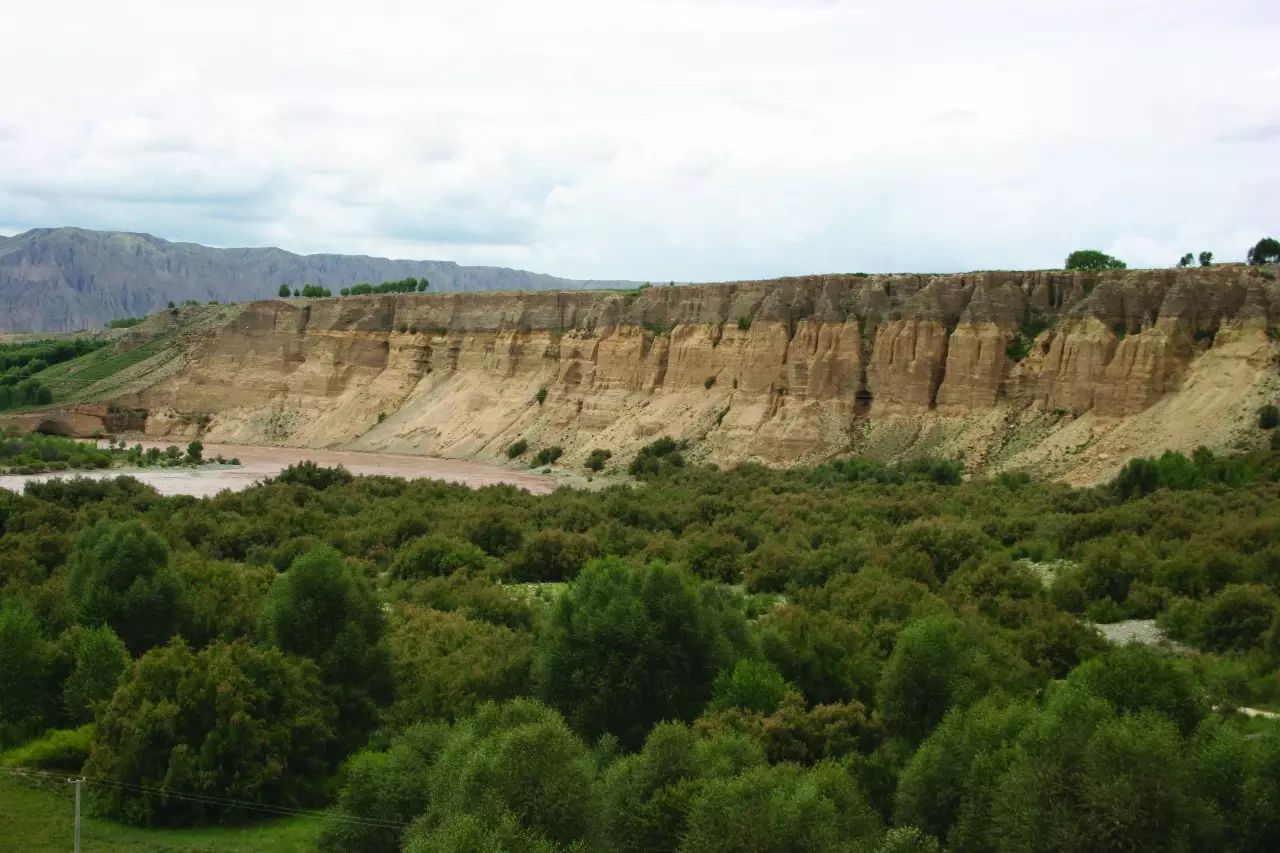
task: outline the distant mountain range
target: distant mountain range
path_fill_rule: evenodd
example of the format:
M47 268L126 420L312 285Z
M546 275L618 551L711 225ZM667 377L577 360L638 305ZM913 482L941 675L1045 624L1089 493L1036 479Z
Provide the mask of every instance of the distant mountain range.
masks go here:
M0 332L63 331L100 327L112 319L150 314L173 301L239 301L275 297L281 283L297 286L312 282L335 290L360 282L376 283L411 276L429 279L431 292L621 288L634 286L634 282L567 279L503 267L463 266L447 261L421 261L334 254L299 255L276 248L213 248L193 243L171 242L148 234L64 228L35 229L10 237L0 237Z

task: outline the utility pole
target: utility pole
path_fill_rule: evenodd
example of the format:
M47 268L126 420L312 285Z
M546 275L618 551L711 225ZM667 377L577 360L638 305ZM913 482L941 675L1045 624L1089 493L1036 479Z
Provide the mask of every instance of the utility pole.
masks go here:
M80 853L81 807L81 786L82 780L78 778L74 780L75 790L74 833L74 853Z

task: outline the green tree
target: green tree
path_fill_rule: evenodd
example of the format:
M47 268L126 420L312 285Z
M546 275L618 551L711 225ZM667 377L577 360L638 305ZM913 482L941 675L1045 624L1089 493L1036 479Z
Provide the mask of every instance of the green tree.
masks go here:
M1198 256L1199 265L1202 267L1208 267L1212 265L1213 261L1213 252L1207 251L1201 251Z
M1207 602L1200 615L1197 644L1208 650L1217 652L1246 651L1260 643L1280 611L1276 595L1267 586L1232 584L1226 586Z
M1247 253L1247 262L1251 265L1257 265L1280 262L1280 241L1270 237L1259 240Z
M823 763L809 769L787 764L755 768L733 777L707 780L690 808L687 831L678 849L683 853L711 853L749 850L761 853L797 853L852 849L877 843L884 828L849 771L837 763Z
M1068 682L1082 687L1091 694L1107 701L1117 712L1133 714L1146 710L1158 712L1176 724L1183 733L1190 733L1208 712L1207 697L1186 662L1144 646L1132 644L1113 649L1080 665L1068 676Z
M291 291L288 285L283 283L279 286L278 293L279 298L287 298L291 295Z
M424 829L433 830L448 826L452 821L469 817L487 823L513 822L512 830L530 840L568 845L585 839L594 813L594 765L584 744L570 731L558 713L536 701L524 699L503 703L488 703L453 729L432 769L431 800Z
M1114 717L1114 711L1107 702L1074 685L1065 685L1050 692L1043 710L1029 721L1015 742L1010 767L1000 776L992 801L993 812L990 831L996 850L1006 853L1029 853L1041 850L1086 852L1089 848L1080 843L1081 832L1078 823L1080 769L1088 740L1101 723Z
M665 853L676 849L685 830L689 808L705 777L723 763L725 747L737 754L721 772L735 773L747 767L764 765L765 759L759 748L745 743L741 738L700 739L686 726L676 723L660 723L652 729L639 752L620 758L604 770L600 782L597 848L608 851L629 851L633 853Z
M945 519L926 519L913 522L901 528L896 543L904 550L915 548L921 550L928 556L938 580L944 581L955 571L980 557L989 546L989 540L974 525Z
M456 572L477 573L484 571L491 561L484 551L470 542L439 534L434 534L412 541L401 548L392 561L390 571L392 578L404 580L450 575Z
M176 576L169 566L169 548L161 537L136 520L117 522L103 520L78 534L68 558L69 588L83 624L108 624L134 654L168 640L180 622L181 589Z
M708 700L715 675L730 662L745 643L745 625L741 615L721 601L714 588L697 583L691 576L660 562L636 569L612 557L591 562L556 603L539 644L535 673L542 697L563 712L574 729L591 740L608 731L632 748L639 747L650 728L659 720L691 720Z
M243 643L217 644L194 655L180 639L144 654L100 714L85 774L109 781L92 789L89 800L96 811L108 817L144 824L186 824L257 817L259 813L224 803L228 799L286 807L308 805L318 799L332 766L325 759L334 740L334 708L320 685L315 665ZM155 790L168 788L191 796L187 798L169 797Z
M570 580L577 576L587 561L597 555L598 548L594 540L584 535L550 529L539 532L525 542L512 563L511 570L514 579L526 582L557 582Z
M1275 807L1280 801L1280 730L1273 726L1247 735L1228 720L1211 719L1197 729L1191 744L1193 785L1205 805L1196 816L1196 843L1199 849L1239 851L1272 850L1280 843L1280 811Z
M1192 253L1189 252L1181 256L1177 264L1178 268L1186 268L1192 266L1195 260Z
M1067 256L1065 263L1065 269L1072 270L1110 270L1125 269L1126 265L1118 259L1099 251L1086 249L1074 251Z
M532 641L527 633L467 618L461 614L441 612L410 604L398 606L394 614L389 639L392 672L396 688L396 697L387 715L391 725L403 727L417 720L442 718L451 720L466 716L484 701L507 699L528 693L532 660Z
M1161 850L1187 849L1191 838L1193 818L1199 810L1193 796L1186 751L1172 722L1158 714L1147 712L1110 721L1100 726L1085 748L1080 770L1078 825L1080 841L1084 849L1099 851Z
M491 556L500 557L520 548L524 538L524 530L519 521L510 513L494 507L477 513L467 526L467 537L475 545Z
M230 641L253 635L259 618L262 601L277 571L271 566L251 566L236 562L208 561L191 554L184 554L175 561L175 569L185 590L180 633L193 648L199 649L217 640ZM287 569L287 561L279 570Z
M730 733L748 737L762 748L771 763L787 761L809 765L828 759L840 759L850 755L870 753L880 741L882 734L878 720L872 719L865 706L856 701L819 704L808 708L799 692L787 691L771 711L759 711L739 706L707 711L694 722L697 733L714 737Z
M941 849L937 840L914 826L901 826L889 829L882 840L880 846L876 849L876 853L941 853Z
M196 463L200 463L203 459L203 443L198 440L193 440L187 445L186 455L189 462Z
M894 822L898 825L914 825L930 835L945 840L949 851L985 851L995 846L990 823L997 783L1014 758L1014 744L1022 731L1035 718L1036 710L1028 704L1013 702L999 696L989 696L968 709L953 709L910 758L900 777L895 799Z
M358 753L346 762L340 774L337 802L323 831L318 846L321 853L397 853L401 850L402 826L425 812L429 801L433 766L450 733L450 726L439 722L414 724L394 739L385 751L369 750Z
M889 731L917 740L923 739L951 708L970 705L997 684L1014 682L1024 674L1006 656L975 636L973 628L953 616L938 615L911 622L902 630L882 673L878 688L879 706Z
M44 636L38 621L26 605L16 600L7 600L0 603L0 686L0 747L20 742L44 728L48 713L52 710L49 694L52 657L50 644Z
M1280 408L1273 404L1266 404L1259 409L1258 421L1260 429L1273 429L1280 425Z
M523 827L511 813L503 812L494 816L479 816L465 813L450 815L438 824L422 818L410 826L405 834L404 853L515 853L554 853L579 850L579 845L562 846L539 836L534 832Z
M384 626L383 613L366 579L332 547L322 546L296 558L287 571L276 578L264 602L261 619L261 631L267 642L287 653L315 660L324 682L334 688L344 733L350 743L359 742L376 719L377 705L389 693L388 660L382 637Z
M714 683L712 699L708 707L712 710L726 710L730 708L742 708L768 714L775 711L787 692L794 689L772 664L745 658L736 663L732 670L721 673Z
M79 630L73 641L73 668L62 689L63 704L69 719L77 724L91 721L96 703L110 699L131 661L124 644L110 627L103 625Z
M878 652L875 642L862 625L828 610L814 610L796 605L784 605L764 615L757 624L761 647L767 659L811 701L827 703L857 698L870 703L879 670Z

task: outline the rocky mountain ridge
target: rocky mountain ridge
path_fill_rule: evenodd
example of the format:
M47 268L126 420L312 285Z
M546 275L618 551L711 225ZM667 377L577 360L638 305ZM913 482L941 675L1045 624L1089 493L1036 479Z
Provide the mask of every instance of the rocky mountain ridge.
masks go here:
M263 301L236 307L232 319L197 340L183 369L118 401L147 412L151 435L204 435L218 441L375 449L456 457L501 458L508 443L525 437L532 447L562 445L570 464L600 446L623 458L660 433L692 439L694 455L718 462L803 463L847 452L889 458L922 453L962 456L974 472L1025 468L1082 482L1107 475L1132 453L1256 442L1249 419L1259 402L1276 397L1280 290L1273 270L1230 265L1206 269L1102 272L999 272L944 276L818 276L714 285L645 288L623 293L582 292L363 296L307 302Z
M75 228L45 228L0 239L0 332L61 331L101 328L107 320L151 314L171 302L244 301L274 296L282 282L296 287L308 282L336 289L359 282L380 282L413 276L428 278L434 291L559 290L599 287L628 287L633 283L574 280L500 267L462 266L448 261L420 261L331 254L299 255L276 248L213 248L191 243L171 242L146 234L94 231Z

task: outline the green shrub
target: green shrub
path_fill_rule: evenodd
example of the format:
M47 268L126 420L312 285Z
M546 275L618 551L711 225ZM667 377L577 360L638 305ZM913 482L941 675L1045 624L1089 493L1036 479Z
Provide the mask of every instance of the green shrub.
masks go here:
M524 438L520 438L508 446L506 450L506 454L509 459L513 459L523 454L528 448L528 443Z
M1051 318L1038 315L1033 315L1022 320L1012 339L1006 348L1006 356L1013 362L1020 362L1030 354L1031 347L1036 338L1051 325Z
M451 575L457 572L479 573L488 567L490 559L483 550L470 542L443 535L434 534L410 542L401 548L390 565L391 578L403 580Z
M342 465L330 467L321 466L309 459L286 467L274 478L275 482L302 486L312 489L321 490L351 482L353 475ZM231 464L239 464L238 460L233 459Z
M577 576L586 562L598 555L598 546L594 540L584 535L553 529L540 531L526 541L511 563L511 574L514 579L523 582L560 582L570 580Z
M0 755L0 766L62 771L69 773L79 773L89 755L94 729L90 723L74 729L55 729L47 731L38 738Z
M548 391L545 386L539 388L535 395L535 399L539 406L543 405L548 395Z
M587 469L596 472L602 470L612 455L611 451L607 449L597 448L591 451L584 464Z
M710 390L716 383L716 376L708 376L704 381L704 388Z
M559 446L553 446L541 449L533 458L531 465L533 467L540 467L550 465L560 458L563 453L563 448Z
M1273 404L1266 404L1259 410L1258 417L1259 427L1263 429L1273 429L1280 424L1280 408Z
M643 447L642 447L628 467L628 471L631 475L641 478L652 477L672 468L682 468L685 463L681 452L688 444L684 441L677 442L666 435Z
M737 329L745 331L751 327L752 322L751 318L744 316L739 316L737 320Z

